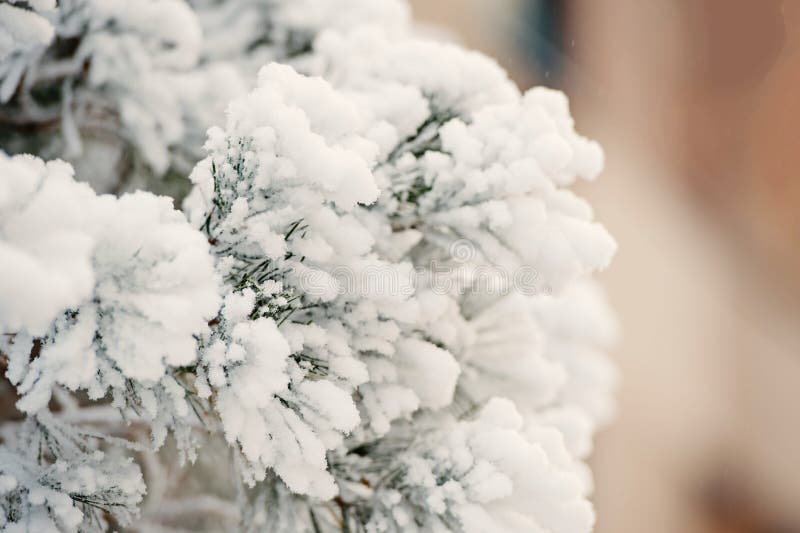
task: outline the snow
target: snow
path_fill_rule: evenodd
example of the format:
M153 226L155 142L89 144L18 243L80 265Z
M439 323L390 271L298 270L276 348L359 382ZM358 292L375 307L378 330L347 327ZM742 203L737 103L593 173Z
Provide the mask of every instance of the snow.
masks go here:
M42 414L34 420L27 421L16 435L14 441L0 446L0 476L3 480L5 502L15 502L16 508L13 513L0 513L0 526L6 531L79 532L91 527L107 528L109 517L121 524L129 524L134 516L131 510L141 501L145 488L139 467L130 459L113 458L95 449L91 443L78 433L74 433L51 416ZM93 502L109 510L108 517L96 508L78 503L78 498ZM53 454L52 462L41 464L37 459L38 452ZM47 431L48 439L40 439L39 429Z
M55 8L55 3L50 0L39 0L27 3L34 10L27 10L20 6L12 5L19 2L3 3L0 7L0 103L5 103L11 98L28 64L43 53L45 47L53 41L55 34L55 30L46 15Z
M23 328L35 335L43 335L50 324L63 310L75 307L91 295L95 280L91 264L91 254L94 243L92 236L86 231L87 219L86 205L93 201L95 195L88 186L74 182L68 165L58 162L45 163L31 156L10 157L0 154L0 173L4 178L0 183L0 254L4 259L0 263L0 328L4 331L16 331Z
M100 397L108 387L122 386L121 379L132 379L151 384L159 380L168 368L189 364L195 359L195 336L205 330L207 321L216 314L219 304L217 279L206 241L167 200L145 192L121 197L96 196L87 185L74 182L70 166L60 161L45 164L30 156L2 157L5 179L1 196L0 250L9 252L0 269L2 303L0 307L0 330L17 334L11 352L22 359L31 346L33 336L43 338L40 355L24 368L13 364L11 378L23 396L17 407L32 413L47 405L52 385L59 383L73 390L83 388Z
M45 46L53 39L54 29L45 18L32 11L28 11L10 4L2 4L0 8L0 61L7 59L13 52L21 53L32 48ZM48 9L47 3L43 3L31 5L38 10L44 10Z
M420 407L432 409L439 409L448 406L452 401L460 369L458 364L450 353L431 344L418 339L411 338L400 341L397 345L396 358L398 362L398 370L402 379L416 394L419 399Z
M57 71L60 126L43 136L41 152L74 159L79 176L121 191L138 186L191 188L180 213L169 198L142 191L118 196L98 195L64 162L0 154L0 343L25 423L1 428L0 487L7 508L39 530L104 530L103 517L79 503L81 493L114 506L114 521L124 525L134 518L147 480L156 498L167 498L167 475L175 459L213 463L213 473L240 496L230 505L246 530L311 531L310 516L327 528L343 523L375 533L409 531L588 533L592 527L590 454L593 433L613 416L617 373L605 354L617 333L611 312L590 277L610 263L617 244L570 187L578 180L594 180L603 167L603 150L577 132L564 94L540 87L521 93L494 60L456 45L416 38L402 0L146 0L134 7L123 0L38 1L0 6L0 95L27 121L28 74L34 86ZM46 46L51 39L76 39L75 53L57 60ZM44 434L55 452L33 458ZM3 512L0 527L23 529ZM141 527L158 527L162 517L146 516ZM176 447L155 455L171 433Z
M458 422L439 418L421 422L434 428L423 437L417 438L411 448L399 454L393 461L404 466L398 484L407 501L391 488L381 488L375 498L387 508L382 511L378 508L368 524L368 529L376 531L395 531L389 524L412 531L455 530L470 532L495 531L531 531L577 533L590 531L595 517L589 503L584 499L584 483L572 469L554 463L545 446L553 447L553 442L538 442L536 433L524 432L523 419L511 401L499 398L489 400L473 419ZM404 509L418 520L419 526L411 528L396 518L398 507ZM563 446L555 451L568 455Z
M400 330L393 322L408 295L386 293L369 283L343 284L336 273L360 274L372 270L392 272L397 280L408 271L376 258L372 250L374 237L352 213L375 200L379 193L370 170L370 156L376 152L365 139L357 143L358 108L336 93L324 79L303 77L287 66L272 64L260 71L258 88L229 105L226 129L211 129L206 147L210 154L191 174L195 187L184 205L196 227L203 227L219 256L217 263L228 293L220 324L212 330L202 357L212 386L220 387L217 409L230 443L238 442L248 463L246 481L261 481L272 468L293 490L321 498L331 497L336 486L327 470L326 451L341 445L345 436L357 427L361 416L351 396L355 388L368 381L368 365L357 358L360 351L391 354ZM266 320L280 327L280 342L240 335ZM219 356L237 346L244 348L244 357ZM314 482L304 482L301 475L314 477Z

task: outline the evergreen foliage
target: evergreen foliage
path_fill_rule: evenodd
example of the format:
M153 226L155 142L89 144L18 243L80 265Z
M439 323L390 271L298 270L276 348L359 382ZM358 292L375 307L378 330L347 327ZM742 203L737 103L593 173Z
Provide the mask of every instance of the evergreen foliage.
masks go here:
M0 526L5 531L103 531L122 528L305 532L504 532L587 533L592 530L591 476L585 464L594 431L613 416L614 369L604 354L616 334L613 318L590 275L608 265L617 246L583 201L568 189L578 179L594 179L603 167L602 149L576 132L564 94L539 87L521 93L494 61L476 52L415 37L405 4L398 0L61 0L0 3L0 351L6 394L16 394L16 413L0 425Z

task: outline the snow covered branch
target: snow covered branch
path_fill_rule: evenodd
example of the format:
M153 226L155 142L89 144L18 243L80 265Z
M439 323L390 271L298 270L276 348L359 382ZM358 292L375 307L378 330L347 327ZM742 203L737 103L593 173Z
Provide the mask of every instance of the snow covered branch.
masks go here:
M153 530L183 528L252 531L487 532L587 533L592 530L591 477L585 464L594 431L612 417L616 372L604 353L616 335L613 318L590 275L607 267L617 246L586 204L568 188L578 179L594 179L603 167L603 151L575 131L565 95L540 87L521 93L494 61L476 52L414 37L406 5L400 1L144 0L134 5L118 0L42 1L0 5L0 137L4 151L63 157L74 164L0 152L0 337L6 381L15 392L16 419L0 424L0 526L22 530L99 531L139 523ZM156 175L175 179L174 199L145 192L101 196L72 174L114 191L135 185L164 190ZM152 493L140 510L147 483ZM188 191L180 212L173 206Z

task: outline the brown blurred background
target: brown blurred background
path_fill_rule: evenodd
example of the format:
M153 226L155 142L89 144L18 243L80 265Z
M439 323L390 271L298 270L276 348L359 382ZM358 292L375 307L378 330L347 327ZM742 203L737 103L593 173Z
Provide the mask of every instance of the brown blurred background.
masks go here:
M579 187L596 208L597 216L621 242L613 268L601 276L623 325L624 335L614 355L623 373L617 422L600 434L593 460L596 477L597 533L800 533L800 0L416 0L415 17L453 32L466 44L495 56L523 87L542 83L567 91L580 130L605 145L608 167L599 182Z

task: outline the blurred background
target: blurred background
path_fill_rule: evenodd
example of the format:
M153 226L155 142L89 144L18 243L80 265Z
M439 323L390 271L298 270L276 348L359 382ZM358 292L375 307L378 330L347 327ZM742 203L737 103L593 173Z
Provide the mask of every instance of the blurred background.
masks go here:
M623 336L614 354L623 374L617 421L599 435L593 460L596 477L597 533L800 533L800 174L800 86L800 0L416 0L415 17L497 58L523 88L537 83L559 88L569 94L579 131L603 143L608 165L599 182L580 185L578 192L593 202L597 217L620 242L620 251L610 270L601 276L623 325Z

